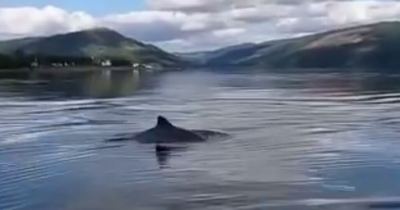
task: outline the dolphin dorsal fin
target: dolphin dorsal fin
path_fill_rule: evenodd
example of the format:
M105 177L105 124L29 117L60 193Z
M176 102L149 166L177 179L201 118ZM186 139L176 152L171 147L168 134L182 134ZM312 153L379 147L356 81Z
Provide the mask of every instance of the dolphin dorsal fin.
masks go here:
M174 127L166 118L162 116L158 116L157 121L157 127Z

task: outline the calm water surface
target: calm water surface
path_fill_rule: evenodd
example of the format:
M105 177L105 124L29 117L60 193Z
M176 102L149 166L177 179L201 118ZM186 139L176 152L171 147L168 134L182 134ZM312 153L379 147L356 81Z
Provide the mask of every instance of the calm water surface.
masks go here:
M0 75L0 210L56 210L205 209L351 209L397 209L400 204L400 76L389 75L326 73L266 73L248 70L227 72L193 71L141 74L131 71L42 74L4 73ZM110 144L103 141L117 135L137 132L154 126L157 115L164 115L177 125L189 128L220 130L230 133L232 138L193 145L185 150L160 154L155 152L153 145L143 145L133 142Z

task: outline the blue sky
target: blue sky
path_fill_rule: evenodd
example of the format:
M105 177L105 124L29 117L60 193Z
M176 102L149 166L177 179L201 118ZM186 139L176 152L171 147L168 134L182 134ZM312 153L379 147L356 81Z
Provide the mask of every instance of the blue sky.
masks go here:
M95 16L99 16L103 15L119 13L125 13L133 11L142 10L145 4L145 0L0 0L0 7L18 7L25 6L42 7L50 5L62 8L68 11L84 11Z

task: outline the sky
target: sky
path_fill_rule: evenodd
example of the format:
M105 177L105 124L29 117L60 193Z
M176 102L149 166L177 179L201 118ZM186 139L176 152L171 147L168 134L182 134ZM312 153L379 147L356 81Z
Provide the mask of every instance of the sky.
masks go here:
M125 35L147 43L152 43L168 51L181 52L186 52L217 49L221 47L250 42L258 42L283 38L300 36L332 29L374 22L400 20L400 0L0 0L0 40L30 36L44 36L96 27L106 27L116 30Z

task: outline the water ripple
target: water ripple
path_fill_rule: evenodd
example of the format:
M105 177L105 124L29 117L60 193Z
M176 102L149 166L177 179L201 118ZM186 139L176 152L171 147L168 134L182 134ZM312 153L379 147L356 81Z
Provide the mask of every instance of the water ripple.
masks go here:
M95 75L95 79L82 77L66 81L68 85L64 87L63 83L53 86L46 82L32 82L22 83L12 80L0 81L0 86L11 91L0 95L0 210L57 209L130 209L134 206L143 209L315 209L322 207L338 209L394 208L399 200L400 184L397 180L400 175L400 134L398 130L400 111L399 105L400 95L396 85L385 87L385 81L399 82L399 77L383 78L367 75L352 76L337 74L269 74L233 73L226 74L197 72L176 72L142 80L144 87L131 95L118 94L137 81L129 71L107 78L103 75ZM200 129L222 130L231 134L232 138L222 141L213 141L193 146L181 151L173 151L165 156L167 167L160 167L159 156L152 145L141 145L135 142L115 145L103 143L110 137L121 134L130 134L154 126L157 115L164 115L179 126ZM53 97L55 93L69 95L65 98L42 99L47 96ZM108 98L87 96L88 92L98 96L117 94ZM27 90L42 90L39 97ZM127 79L126 85L121 79ZM74 88L80 91L71 92ZM116 82L109 85L115 78Z

